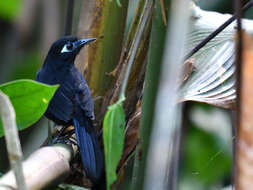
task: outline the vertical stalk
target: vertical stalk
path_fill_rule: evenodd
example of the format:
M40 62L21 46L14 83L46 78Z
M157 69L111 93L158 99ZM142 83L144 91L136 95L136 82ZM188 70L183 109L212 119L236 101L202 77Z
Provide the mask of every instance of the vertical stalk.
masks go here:
M78 34L81 37L95 37L99 39L96 42L89 46L87 50L83 49L86 52L81 52L78 57L76 63L81 72L85 72L85 77L90 87L94 98L98 100L95 101L95 111L97 119L101 121L103 117L106 107L102 108L101 107L103 99L105 99L107 91L112 87L113 76L109 74L115 68L119 61L123 42L127 11L128 5L128 1L121 1L121 8L117 5L116 1L104 0L105 1L97 0L88 0L83 3L82 8L79 25Z
M5 132L5 137L8 154L9 159L12 170L13 169L18 189L23 190L27 190L27 186L26 186L22 163L23 159L23 155L22 152L16 124L16 115L13 107L8 97L0 91L0 115L3 123L3 127Z
M155 103L156 93L158 88L158 84L160 73L160 68L162 60L162 56L165 39L166 27L163 22L162 15L161 5L159 1L147 0L145 2L154 2L154 13L152 21L152 26L150 40L148 59L145 81L144 94L142 105L142 113L141 117L139 133L140 137L140 141L137 148L135 159L133 175L132 182L132 189L138 190L143 189L144 177L145 170L146 164L147 152L149 145L149 139L151 131L152 126ZM166 8L168 8L169 3L166 3Z
M177 189L177 170L178 160L172 158L176 158L179 153L177 149L179 143L181 122L181 115L182 109L180 104L176 104L179 96L178 91L178 85L175 81L180 77L180 66L182 65L184 48L186 37L186 33L188 26L190 8L188 0L188 4L185 0L172 0L171 5L172 9L170 10L169 23L166 36L166 45L163 60L161 74L155 108L153 127L150 139L150 145L147 157L147 167L145 175L145 182L144 189L147 190L158 189L162 190L169 189L173 190ZM169 176L172 179L168 179Z
M71 35L72 31L72 24L73 16L74 4L74 0L67 0L66 12L65 21L65 35Z
M240 172L237 174L237 168L240 168L239 163L241 161L245 161L242 159L244 159L242 154L236 154L238 153L242 153L242 151L244 151L239 149L241 148L238 143L240 143L241 139L243 140L243 136L240 136L244 133L242 131L241 133L239 127L242 119L241 114L241 84L242 64L242 28L241 24L242 12L242 5L241 0L235 0L234 2L235 8L235 12L237 16L237 28L236 49L236 61L235 59L236 67L236 93L237 97L236 104L236 125L232 126L237 128L231 131L235 132L234 133L233 135L234 137L235 135L236 139L234 142L234 146L232 147L236 148L233 151L234 155L233 158L235 165L234 163L233 176L234 182L235 180L236 189L244 189L243 184L244 173L245 171ZM239 131L239 136L237 136L238 132ZM239 169L238 169L239 172L241 170Z

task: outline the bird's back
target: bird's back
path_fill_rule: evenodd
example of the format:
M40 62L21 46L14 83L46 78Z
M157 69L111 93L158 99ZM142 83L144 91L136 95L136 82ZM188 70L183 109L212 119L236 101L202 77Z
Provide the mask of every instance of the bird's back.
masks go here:
M60 85L56 92L51 100L47 110L45 114L48 118L52 120L58 124L65 125L71 123L74 111L74 102L75 84L71 74L70 73L69 69L64 69L63 67L62 71L55 71L51 68L45 67L43 66L38 72L36 76L36 80L40 82L45 83L50 85L54 85L58 84Z

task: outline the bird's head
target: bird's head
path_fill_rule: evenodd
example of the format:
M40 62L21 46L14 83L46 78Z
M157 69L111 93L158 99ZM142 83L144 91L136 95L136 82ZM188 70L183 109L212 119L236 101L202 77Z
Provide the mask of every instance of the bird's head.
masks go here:
M71 36L66 36L62 38L61 38L53 43L48 53L49 56L55 58L64 62L74 62L76 55L79 53L83 46L91 42L96 40L96 38L93 38L79 39L75 37Z

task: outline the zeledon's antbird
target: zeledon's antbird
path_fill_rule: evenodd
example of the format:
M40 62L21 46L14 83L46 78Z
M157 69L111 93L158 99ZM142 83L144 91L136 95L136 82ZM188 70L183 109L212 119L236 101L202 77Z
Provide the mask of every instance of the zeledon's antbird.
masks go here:
M74 65L74 61L77 55L83 46L97 39L94 38L80 39L80 40L75 37L64 37L54 42L47 55L43 65L37 73L36 78L37 81L50 85L59 84L60 86L54 95L48 106L45 116L59 125L74 125L77 142L80 148L82 163L86 173L93 182L97 182L102 175L103 167L103 156L97 140L97 136L93 127L92 122L94 118L93 107L93 100L88 86L82 75Z

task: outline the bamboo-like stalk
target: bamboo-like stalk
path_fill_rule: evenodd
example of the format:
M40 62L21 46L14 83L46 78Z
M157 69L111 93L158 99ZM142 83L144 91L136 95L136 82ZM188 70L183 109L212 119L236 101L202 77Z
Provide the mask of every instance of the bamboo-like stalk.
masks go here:
M134 37L140 20L140 16L142 12L144 4L144 0L140 0L138 3L135 14L134 14L126 39L121 53L120 60L117 66L111 74L113 74L117 80L114 87L113 92L112 98L110 100L110 104L111 104L115 103L118 99L119 97L122 84L122 82L124 79L126 71L127 65L127 63L129 59L129 55L131 55L129 52L133 43L134 43L133 40Z
M147 190L158 189L162 190L169 189L173 190L177 189L177 170L178 160L173 160L179 152L174 150L178 148L178 137L181 125L181 105L176 103L179 96L178 89L178 84L174 81L180 78L181 73L180 68L183 63L183 55L190 13L189 0L188 3L183 0L171 0L171 7L172 7L169 18L169 23L166 38L166 45L163 60L161 74L155 108L153 128L150 140L150 145L147 158L147 167L145 175L145 182L144 189ZM164 156L161 156L161 151Z
M128 1L121 1L122 6L120 8L115 1L111 1L107 0L106 1L96 0L88 0L83 3L80 19L78 33L78 37L95 37L99 39L96 42L89 46L88 51L84 49L77 58L76 64L82 73L85 69L85 78L87 81L92 92L94 98L96 99L95 104L95 114L97 119L101 122L104 114L106 110L107 106L101 107L103 100L107 100L106 95L107 91L113 87L112 82L114 78L113 75L108 74L114 70L119 61L123 42L127 11L128 5Z
M0 113L3 124L4 131L5 133L5 137L8 154L9 161L12 169L13 169L15 175L14 179L17 184L18 189L22 190L26 190L27 188L24 178L23 170L22 166L23 154L22 152L16 124L16 115L13 107L9 99L5 94L0 91Z
M159 1L155 1L154 12L152 22L152 26L150 40L149 51L147 63L145 82L144 93L142 105L142 112L139 131L140 139L137 149L135 158L131 189L137 189L135 190L143 189L144 177L145 168L146 166L147 152L149 144L149 137L150 137L154 111L156 93L158 88L158 84L160 73L160 68L162 60L162 51L164 46L166 30L166 27L163 22L162 15L161 6ZM166 8L168 8L168 4L165 4Z
M111 93L112 95L110 99L110 105L116 102L120 96L120 91L124 85L123 84L126 77L126 72L128 67L131 62L134 62L133 66L130 73L128 81L124 88L126 88L124 94L126 98L126 101L124 101L124 108L126 115L126 120L135 112L136 104L141 96L143 91L143 87L145 72L149 40L151 28L152 13L150 13L149 17L145 24L143 21L143 9L145 1L141 0L138 3L136 10L132 19L131 24L127 33L126 39L121 54L120 60L117 66L111 74L116 78L114 88L111 89ZM141 24L144 26L142 34L140 39L136 43L136 36ZM132 50L135 43L139 48L135 48L136 52ZM153 9L149 12L153 12ZM132 17L129 14L128 17Z
M57 144L50 147L44 147L39 149L30 156L23 164L25 180L28 190L38 190L43 188L50 184L57 179L64 176L70 171L70 167L69 163L72 157L73 153L72 149L70 146L62 144ZM17 189L17 187L13 171L11 171L0 178L0 189L2 190Z

